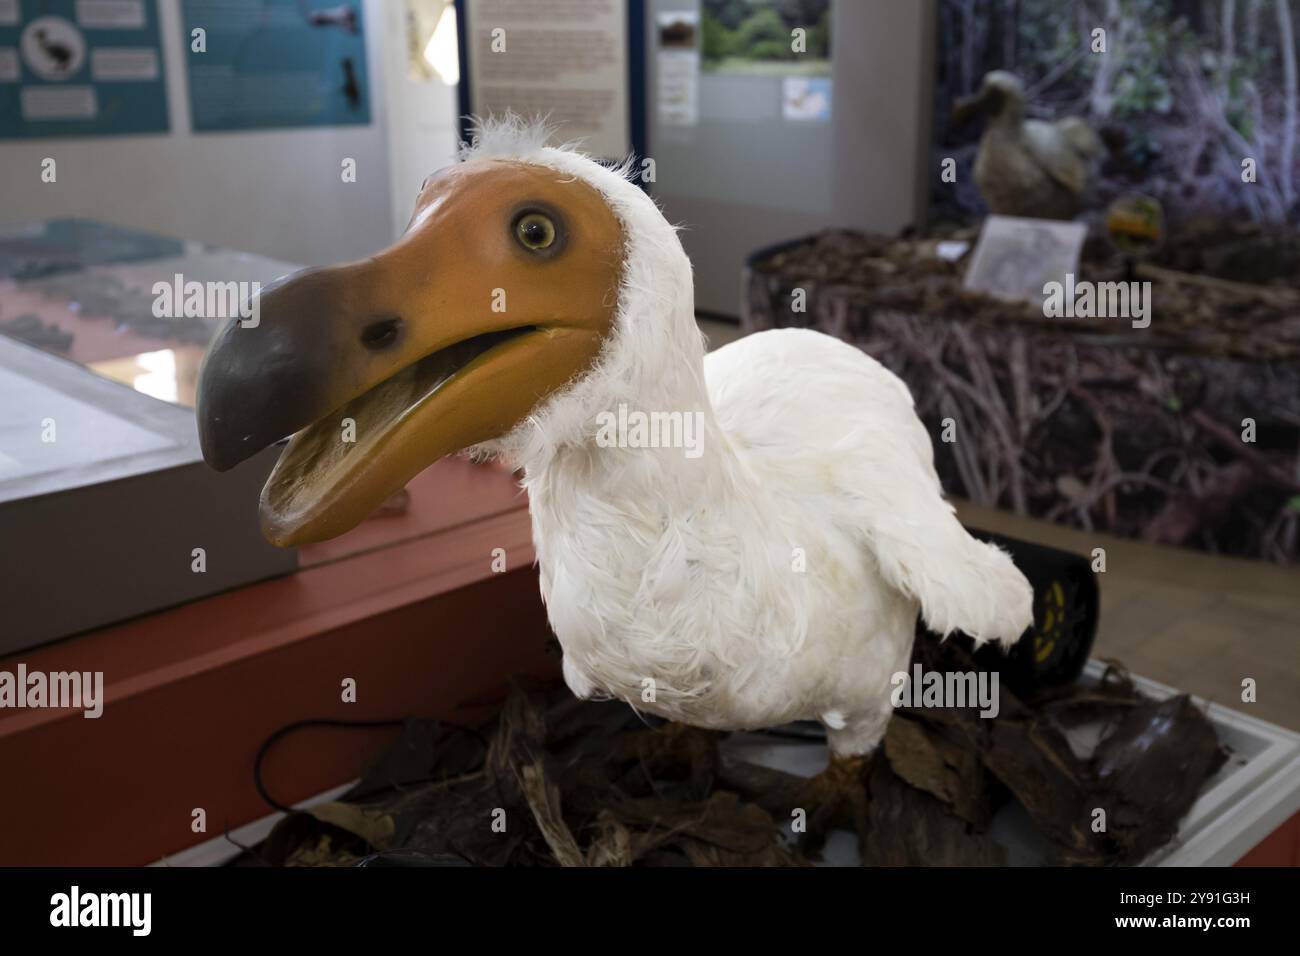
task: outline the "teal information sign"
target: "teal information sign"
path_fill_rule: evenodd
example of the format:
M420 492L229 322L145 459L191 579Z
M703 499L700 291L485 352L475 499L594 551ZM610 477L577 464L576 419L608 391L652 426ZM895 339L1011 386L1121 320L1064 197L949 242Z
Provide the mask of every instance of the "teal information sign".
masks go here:
M168 132L169 123L156 0L0 0L0 137L9 139L156 133Z
M196 132L360 124L370 123L370 103L361 0L314 2L310 0L182 0L185 47L192 121Z

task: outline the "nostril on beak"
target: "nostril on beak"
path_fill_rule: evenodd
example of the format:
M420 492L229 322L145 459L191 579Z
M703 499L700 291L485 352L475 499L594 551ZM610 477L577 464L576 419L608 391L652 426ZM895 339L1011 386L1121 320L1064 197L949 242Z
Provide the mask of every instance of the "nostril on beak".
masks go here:
M402 319L394 317L374 321L364 329L361 335L361 344L366 348L373 351L383 350L395 344L399 337L402 326Z

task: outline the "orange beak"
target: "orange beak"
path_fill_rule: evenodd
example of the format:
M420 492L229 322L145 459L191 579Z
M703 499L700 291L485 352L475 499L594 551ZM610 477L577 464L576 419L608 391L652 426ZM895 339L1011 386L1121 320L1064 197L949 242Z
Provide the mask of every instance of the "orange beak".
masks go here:
M506 207L501 229L492 229L500 192L480 192L475 202L429 202L400 242L369 260L292 275L262 292L257 325L233 321L216 337L199 376L197 410L202 449L209 464L224 471L286 435L296 432L263 489L260 508L264 535L276 545L291 546L327 539L351 529L428 465L442 457L506 434L545 398L573 379L595 359L612 319L610 287L618 278L608 263L575 256L564 268L569 291L556 297L557 259L531 255L513 245ZM578 242L593 230L586 211L569 209L562 218L566 241ZM509 290L509 307L497 309L493 289Z

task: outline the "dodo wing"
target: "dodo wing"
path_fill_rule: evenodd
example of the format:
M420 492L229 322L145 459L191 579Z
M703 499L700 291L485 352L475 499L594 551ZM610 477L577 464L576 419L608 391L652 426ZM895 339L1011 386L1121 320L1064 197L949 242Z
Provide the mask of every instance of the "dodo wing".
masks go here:
M876 561L880 573L893 587L919 601L927 626L941 634L961 629L979 640L1014 640L1031 621L1032 590L1004 551L970 537L945 498L934 466L932 439L915 411L911 394L901 380L860 350L831 337L805 330L777 330L749 336L710 355L706 367L710 392L721 424L761 478L777 475L820 496L840 513L827 517L858 532Z
M1056 181L1075 195L1082 194L1087 185L1089 170L1089 161L1085 157L1092 150L1078 148L1087 145L1084 138L1093 137L1091 131L1080 120L1066 120L1058 124L1030 121L1025 124L1024 141L1027 149L1041 168Z

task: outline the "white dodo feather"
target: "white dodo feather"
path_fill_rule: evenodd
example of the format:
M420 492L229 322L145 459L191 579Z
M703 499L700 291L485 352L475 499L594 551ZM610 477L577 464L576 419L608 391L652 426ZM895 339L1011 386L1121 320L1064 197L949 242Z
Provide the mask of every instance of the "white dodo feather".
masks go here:
M1031 622L1032 589L1004 552L969 537L942 496L931 445L905 384L861 350L815 331L783 330L753 334L708 355L694 317L691 267L676 235L653 201L625 177L571 150L545 147L543 129L514 119L482 127L464 159L492 156L546 167L594 186L623 225L627 246L614 326L597 363L502 439L473 449L475 455L501 455L524 470L544 600L564 654L564 676L578 696L608 695L672 719L718 729L756 728L797 719L823 719L836 754L866 753L878 744L890 715L891 676L908 665L918 609L933 631L961 630L981 641L1014 642ZM632 411L698 414L701 454L691 458L682 448L606 447L597 441L600 412L616 413L621 403Z

